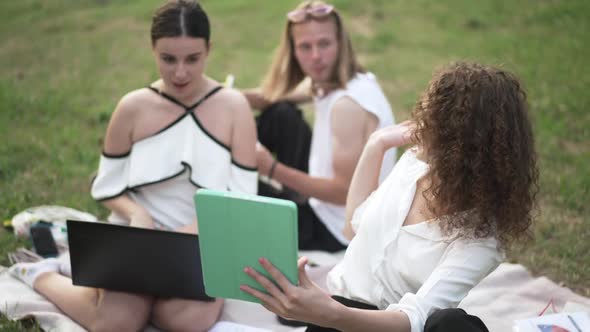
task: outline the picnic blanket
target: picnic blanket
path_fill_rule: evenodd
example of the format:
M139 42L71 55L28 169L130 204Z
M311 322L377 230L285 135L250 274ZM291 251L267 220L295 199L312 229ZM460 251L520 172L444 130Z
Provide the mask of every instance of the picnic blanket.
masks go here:
M522 265L503 263L469 293L459 306L471 314L479 316L492 332L511 331L514 320L533 317L539 314L552 299L557 311L561 310L566 302L575 302L590 308L590 299L576 294L569 289L558 285L545 277L533 277ZM0 311L13 320L33 315L44 330L71 331L84 331L84 329L66 316L56 307L35 291L11 276L5 270L0 272ZM258 304L234 300L226 300L220 320L279 332L288 331L293 332L305 331L304 327L294 328L281 325L277 322L275 315ZM342 257L342 253L330 254L319 252L305 252L304 254L320 266L308 269L311 276L321 286L325 286L325 275L336 262ZM148 326L145 332L157 332L156 328Z

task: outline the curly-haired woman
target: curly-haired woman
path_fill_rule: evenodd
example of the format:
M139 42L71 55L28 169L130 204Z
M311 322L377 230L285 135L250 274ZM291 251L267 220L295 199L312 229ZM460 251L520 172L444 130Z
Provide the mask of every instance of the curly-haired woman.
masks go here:
M278 283L278 287L249 266L244 270L267 290L268 295L244 285L244 291L262 300L266 308L282 316L311 323L307 331L488 331L481 320L455 308L471 289L503 260L505 248L514 240L528 237L534 209L538 175L532 130L528 115L526 95L518 79L508 71L476 64L459 63L450 66L435 75L414 110L412 121L382 129L373 134L366 145L354 174L347 200L347 225L345 232L352 240L343 259L330 273L327 282L332 298L309 280L305 270L306 258L299 260L299 285L292 285L264 257L259 261ZM400 159L387 179L377 188L380 164L386 150L412 142L415 144Z

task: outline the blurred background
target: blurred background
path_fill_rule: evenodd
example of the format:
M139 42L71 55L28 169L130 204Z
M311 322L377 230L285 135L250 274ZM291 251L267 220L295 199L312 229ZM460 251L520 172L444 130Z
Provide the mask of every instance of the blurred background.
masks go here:
M586 296L590 296L590 116L589 110L590 66L590 0L466 0L424 1L373 0L355 1L338 0L333 2L343 17L362 63L377 75L393 107L396 121L406 120L418 96L427 84L434 70L452 61L465 60L503 66L519 75L527 88L537 143L541 175L540 212L534 228L536 240L526 246L517 245L509 251L509 261L523 264L536 275L544 275ZM151 14L163 1L149 0L120 1L100 0L21 0L0 2L0 173L0 220L6 220L28 207L50 204L67 206L106 218L106 210L89 197L89 184L98 165L103 135L111 113L120 97L131 90L146 86L157 78L149 37ZM212 48L206 73L222 82L228 73L235 75L237 89L257 86L271 60L273 48L278 44L286 15L299 1L253 0L203 0L202 4L212 21ZM0 265L8 265L6 253L29 243L15 238L11 231L0 228Z

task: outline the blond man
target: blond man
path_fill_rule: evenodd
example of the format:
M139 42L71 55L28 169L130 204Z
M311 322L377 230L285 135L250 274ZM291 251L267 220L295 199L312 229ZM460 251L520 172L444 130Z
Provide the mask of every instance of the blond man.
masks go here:
M243 91L252 107L263 111L257 120L259 139L257 158L259 173L271 182L279 182L283 192L277 192L264 185L260 185L260 194L293 199L299 203L299 248L306 250L323 250L332 252L345 249L349 241L343 234L345 219L345 202L353 173L368 137L376 130L394 123L391 108L374 75L366 71L357 61L349 36L335 7L320 1L305 1L288 13L282 39L260 89ZM312 132L297 107L296 103L313 100L314 106L314 126ZM381 175L381 180L391 169L395 161L395 148L385 155Z

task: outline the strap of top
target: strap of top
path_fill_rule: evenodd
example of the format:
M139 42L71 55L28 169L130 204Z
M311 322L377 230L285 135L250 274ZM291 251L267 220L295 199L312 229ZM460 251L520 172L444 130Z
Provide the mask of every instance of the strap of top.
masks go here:
M191 106L187 106L175 98L170 95L151 86L148 86L149 89L157 93L168 100L184 108L186 112L192 111L207 99L222 89L222 86L218 86L214 88L199 100Z

